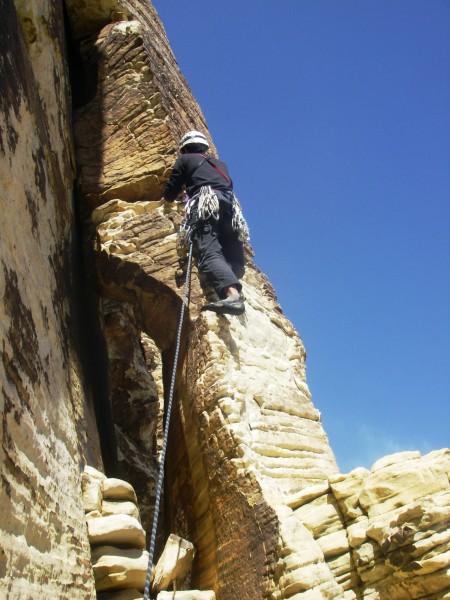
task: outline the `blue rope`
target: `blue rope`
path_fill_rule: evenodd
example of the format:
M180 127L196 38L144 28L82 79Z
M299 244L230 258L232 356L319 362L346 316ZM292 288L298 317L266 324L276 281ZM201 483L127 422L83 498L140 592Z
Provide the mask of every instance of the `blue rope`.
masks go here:
M193 245L191 240L189 250L187 268L179 323L176 342L176 347L171 382L166 414L166 419L164 428L163 445L160 459L156 492L153 520L149 550L149 558L144 593L144 600L148 600L149 596L151 576L158 523L160 505L164 476L164 466L167 447L169 429L176 375L177 366L181 342L181 335L187 296L189 288L190 280Z

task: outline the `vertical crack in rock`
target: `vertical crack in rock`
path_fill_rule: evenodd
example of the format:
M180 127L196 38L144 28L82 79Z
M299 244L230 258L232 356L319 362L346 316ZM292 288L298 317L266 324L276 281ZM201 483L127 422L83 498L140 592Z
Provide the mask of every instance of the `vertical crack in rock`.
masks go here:
M159 400L162 381L156 382L152 374L157 372L161 378L160 366L161 358L158 350L149 338L144 339L139 334L139 329L131 304L111 300L103 300L104 332L108 347L112 410L115 423L119 452L119 475L131 483L136 491L140 506L143 525L146 531L150 531L152 513L151 508L155 495L155 482L157 477L156 450L153 446L160 417Z

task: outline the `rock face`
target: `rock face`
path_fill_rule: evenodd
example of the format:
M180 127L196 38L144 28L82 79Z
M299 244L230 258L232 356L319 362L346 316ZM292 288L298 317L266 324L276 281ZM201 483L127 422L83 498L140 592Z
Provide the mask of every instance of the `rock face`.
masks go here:
M0 433L1 516L0 596L4 598L95 598L87 536L82 517L80 463L102 464L88 372L84 336L80 333L85 327L80 303L82 288L79 281L73 207L74 163L70 121L71 113L68 70L65 55L62 5L44 0L31 3L0 0L2 31L0 42L0 154L1 211L0 230L1 356Z
M311 593L301 597L394 599L413 598L447 598L450 583L449 562L449 468L450 450L442 450L420 457L419 452L407 452L385 457L376 462L370 471L359 468L346 475L338 474L330 477L327 485L307 488L289 501L295 517L310 541L304 544L304 556L301 571L290 585L291 594L311 589Z
M198 583L200 587L216 587L225 594L247 594L251 598L271 591L279 541L284 527L291 527L274 508L272 498L295 492L309 484L322 481L338 470L321 425L318 411L312 405L304 374L304 348L292 326L282 314L269 283L249 260L245 282L248 310L241 320L199 315L199 306L209 292L194 269L184 352L186 359L179 377L185 384L177 392L180 409L175 426L181 432L175 449L170 451L168 482L175 497L187 489L191 503L175 502L171 508L183 533L190 532L199 551ZM168 124L173 124L166 107L167 89L157 86L158 106L144 110L140 120L151 119L155 110L161 128L171 140L163 155L161 148L147 141L145 163L149 180L159 182L155 190L149 184L143 200L141 184L133 202L129 201L134 180L121 169L116 180L124 181L105 191L105 169L85 186L86 203L92 207L91 221L95 226L94 258L96 263L98 285L105 296L132 305L136 320L160 349L163 371L170 372L175 334L180 307L180 260L176 247L176 229L181 217L175 209L167 209L159 200L167 170L164 165L173 163L173 150L182 130L171 131ZM124 130L129 119L124 113L139 103L141 85L158 86L151 74L161 67L153 62L148 33L140 22L106 26L95 42L100 72L109 87L99 89L92 101L76 113L75 132L80 172L92 161L92 153L100 145L105 153L114 154L115 139L109 132ZM137 51L142 62L150 67L150 72L134 73L128 101L116 115L117 99L109 99L107 91L117 96L118 82L134 61ZM194 102L190 98L182 108L187 117ZM245 544L238 561L232 559L236 548ZM96 130L91 146L83 132ZM129 142L139 151L138 143L133 137ZM98 129L97 122L109 124ZM102 110L101 122L98 113L99 106Z
M150 529L164 409L170 381L186 263L176 244L181 209L161 202L162 189L174 161L179 137L189 128L207 130L203 116L177 66L154 9L147 0L108 0L53 2L0 0L0 13L7 24L0 39L0 154L2 162L1 280L3 300L1 382L2 386L1 511L6 517L1 524L0 594L12 598L94 598L95 588L88 536L102 546L93 553L98 588L133 599L142 583L143 532L137 520L135 490L145 531ZM247 311L242 317L218 316L198 310L212 292L194 265L184 327L168 451L159 547L171 531L194 544L196 551L191 584L200 590L213 590L219 600L358 598L387 600L447 598L450 593L449 557L450 451L444 449L425 456L410 452L383 458L371 468L340 474L305 380L305 349L296 331L282 313L270 283L253 262L250 247L244 283ZM115 576L117 552L105 549L119 514L132 572L139 574L126 585ZM82 481L81 470L86 463L109 472L105 484L102 477ZM84 253L84 271L77 253L76 215L80 216ZM98 522L85 528L83 505L98 516ZM70 89L74 108L72 144ZM76 213L73 208L73 179L76 183ZM132 485L117 484L116 475ZM116 483L123 495L118 505Z

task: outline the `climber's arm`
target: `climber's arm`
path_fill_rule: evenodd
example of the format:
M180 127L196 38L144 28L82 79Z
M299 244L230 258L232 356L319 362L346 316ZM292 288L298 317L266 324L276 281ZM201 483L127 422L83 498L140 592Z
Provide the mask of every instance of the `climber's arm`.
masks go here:
M176 199L180 192L185 182L185 172L184 165L180 156L175 163L171 174L165 186L163 196L166 201L172 202Z

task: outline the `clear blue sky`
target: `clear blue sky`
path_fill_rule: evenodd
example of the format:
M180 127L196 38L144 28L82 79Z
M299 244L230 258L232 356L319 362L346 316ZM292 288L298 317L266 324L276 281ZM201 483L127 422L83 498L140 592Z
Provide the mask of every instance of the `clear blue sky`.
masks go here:
M382 455L411 448L424 452L450 446L450 202L450 1L442 0L228 0L218 3L204 0L155 0L178 63L202 109L221 158L228 163L251 230L256 264L265 272L274 286L284 312L293 323L308 349L307 379L342 473L360 465L368 467Z

